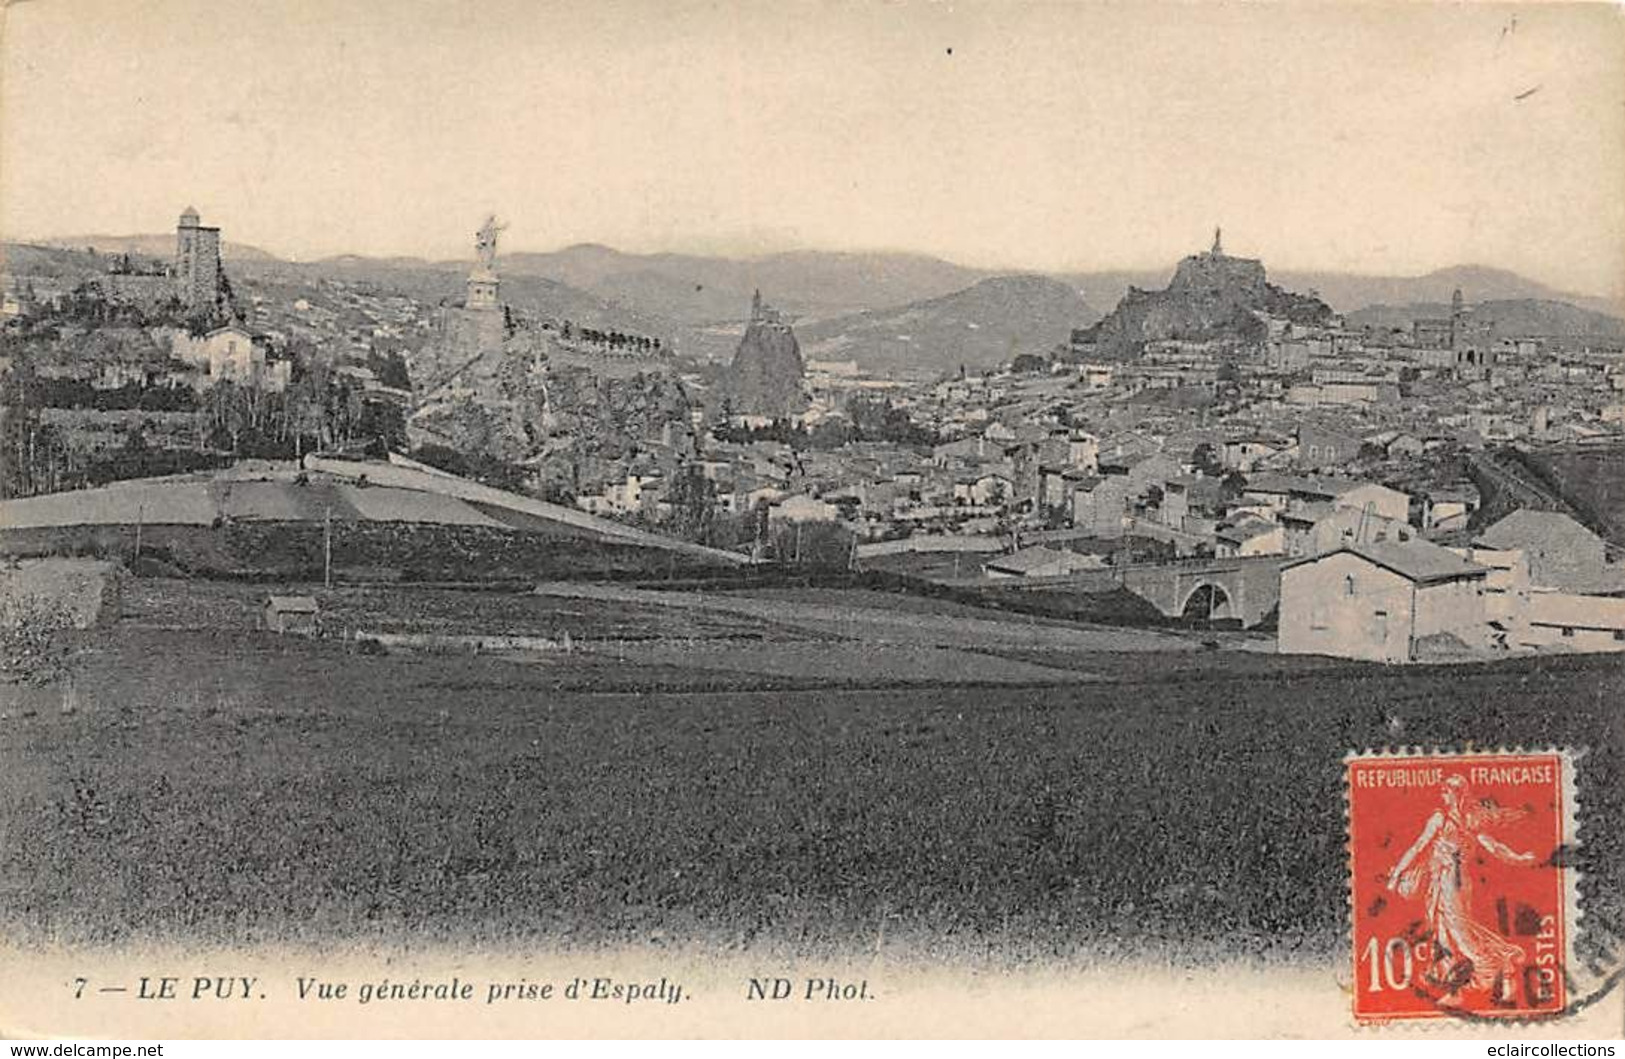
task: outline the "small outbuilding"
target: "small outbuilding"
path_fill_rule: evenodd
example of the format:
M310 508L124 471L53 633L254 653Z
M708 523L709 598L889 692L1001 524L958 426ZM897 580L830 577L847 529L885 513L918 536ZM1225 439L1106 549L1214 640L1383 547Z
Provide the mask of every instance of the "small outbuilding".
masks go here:
M310 596L293 596L271 595L267 599L261 611L262 627L271 633L316 636L319 631L320 609L316 600Z

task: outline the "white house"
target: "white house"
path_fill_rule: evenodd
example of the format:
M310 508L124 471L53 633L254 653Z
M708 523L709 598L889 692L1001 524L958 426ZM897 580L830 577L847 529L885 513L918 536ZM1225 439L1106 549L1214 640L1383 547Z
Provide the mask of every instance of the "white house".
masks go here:
M769 522L788 522L792 523L813 522L832 522L838 518L839 512L835 506L823 500L804 495L799 494L786 497L771 506L769 510Z
M1433 533L1445 533L1465 529L1472 514L1479 505L1478 490L1471 484L1430 490L1424 498L1423 527Z
M1215 555L1220 558L1228 558L1278 554L1284 551L1283 527L1280 523L1248 515L1229 525L1221 526L1215 531Z
M953 495L956 500L962 500L975 505L996 505L1008 500L1013 490L1013 484L1010 478L1003 474L989 472L979 474L973 473L962 476L955 481L953 488Z
M175 358L196 368L205 370L210 384L226 381L273 391L286 389L291 377L291 361L268 362L264 345L248 330L236 324L227 324L197 339L183 331L174 332L171 343L171 353Z
M1337 508L1364 510L1369 506L1375 515L1398 522L1408 522L1410 499L1408 494L1376 483L1360 479L1279 475L1260 475L1249 480L1243 491L1243 499L1250 503L1278 510L1299 510L1309 505L1324 504Z
M1527 648L1586 652L1625 651L1625 598L1589 596L1558 592L1532 592L1526 598L1522 622L1516 631L1518 646Z
M1367 541L1377 543L1409 540L1414 534L1408 523L1358 508L1339 506L1324 502L1315 502L1278 514L1279 519L1284 529L1284 552L1290 556L1303 557L1324 554L1344 545Z
M1484 608L1486 620L1503 631L1514 628L1525 620L1528 597L1531 591L1530 569L1527 555L1520 549L1492 549L1479 547L1449 549L1466 561L1485 567L1487 571L1484 586ZM1506 637L1506 646L1513 646L1516 638Z
M1353 544L1291 565L1282 570L1278 649L1283 654L1317 654L1390 662L1408 662L1427 655L1435 643L1459 641L1469 648L1485 647L1489 641L1482 596L1487 569L1427 541Z

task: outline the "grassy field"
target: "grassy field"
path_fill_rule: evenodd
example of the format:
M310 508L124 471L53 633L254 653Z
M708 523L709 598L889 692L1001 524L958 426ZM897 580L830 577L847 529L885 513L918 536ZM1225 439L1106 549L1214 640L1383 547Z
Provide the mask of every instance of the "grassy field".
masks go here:
M258 610L269 592L309 594L319 598L326 624L336 632L345 629L408 633L499 633L559 637L567 632L577 640L599 638L638 640L672 637L760 637L765 625L720 614L685 615L663 607L631 603L608 606L596 601L547 598L516 591L386 586L340 586L328 591L318 583L267 585L221 581L182 581L142 578L132 581L123 609L129 621L142 626L194 629L249 629L255 627Z
M1625 539L1625 485L1621 473L1625 468L1625 448L1615 446L1591 450L1575 450L1534 453L1527 461L1612 540Z
M0 723L0 931L24 941L429 942L592 945L697 942L735 950L868 951L883 946L998 960L1227 953L1239 957L1325 957L1337 947L1346 914L1340 757L1350 749L1390 743L1581 747L1582 867L1590 945L1625 921L1625 665L1601 656L1410 670L1222 651L1066 651L1077 680L1002 687L785 676L771 665L705 668L678 651L633 663L586 652L523 664L471 654L375 655L227 627L159 628L150 611L186 609L161 585L119 627L83 635L77 711L64 715L47 696L11 705ZM539 623L562 607L612 627L642 620L665 634L719 618L686 612L646 615L630 604L466 593L397 610L510 605ZM755 618L732 614L733 628L706 633L721 648L739 643Z

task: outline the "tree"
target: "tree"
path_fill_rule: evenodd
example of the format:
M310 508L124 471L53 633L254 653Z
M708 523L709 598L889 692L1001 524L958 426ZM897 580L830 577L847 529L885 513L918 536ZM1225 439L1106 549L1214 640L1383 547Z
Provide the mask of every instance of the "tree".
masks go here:
M363 400L356 426L356 436L369 441L375 441L385 449L391 451L402 451L406 446L407 436L405 419L401 408L392 401L382 400Z
M913 422L906 409L894 406L886 399L857 395L848 400L846 411L858 441L887 441L895 444L919 446L934 445L938 440L935 432Z
M850 531L837 522L782 522L772 527L771 538L772 557L780 564L804 570L844 571L849 568L851 561L853 537Z
M382 385L403 390L411 390L411 384L407 364L400 350L394 349L381 351L376 348L368 359L368 365Z
M691 466L675 477L668 495L672 509L671 522L673 531L685 539L698 542L708 542L717 515L716 506L717 491L715 482L705 477Z
M856 433L852 425L847 420L830 418L820 420L807 431L807 447L819 450L828 450L840 448L856 438Z

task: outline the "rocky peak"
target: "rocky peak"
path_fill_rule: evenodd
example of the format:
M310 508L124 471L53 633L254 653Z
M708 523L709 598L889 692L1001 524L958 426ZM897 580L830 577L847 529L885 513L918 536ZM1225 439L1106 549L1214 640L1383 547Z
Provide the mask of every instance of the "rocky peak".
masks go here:
M1261 295L1267 286L1266 272L1260 260L1232 257L1216 252L1188 256L1181 261L1169 286L1168 291L1221 293L1228 291Z
M776 418L794 415L805 409L807 401L802 388L804 364L793 329L777 310L765 304L758 290L753 297L750 320L730 367L730 390L735 410L742 414L768 416Z
M1247 342L1261 340L1265 329L1264 317L1282 318L1304 325L1323 325L1332 315L1330 307L1315 297L1296 294L1269 283L1262 261L1225 255L1216 232L1213 250L1183 258L1167 288L1150 292L1133 287L1111 313L1079 337L1095 346L1098 356L1135 357L1147 342L1170 339L1197 341L1228 340Z

